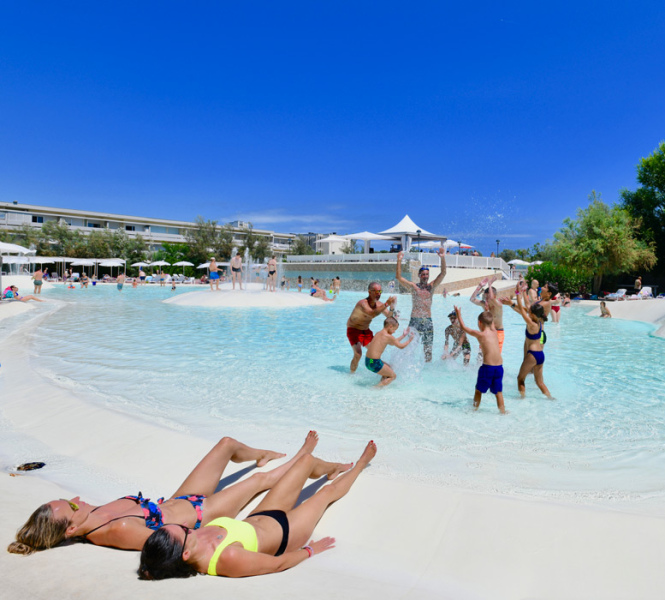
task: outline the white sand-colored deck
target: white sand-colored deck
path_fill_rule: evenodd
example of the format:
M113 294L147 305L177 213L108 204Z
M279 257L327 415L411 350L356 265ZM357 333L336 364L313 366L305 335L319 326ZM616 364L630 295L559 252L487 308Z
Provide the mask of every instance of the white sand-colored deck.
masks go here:
M378 456L347 497L331 507L317 527L314 537L335 536L338 546L289 571L275 575L236 580L201 576L187 580L143 582L136 579L138 554L81 544L62 547L27 557L0 552L4 597L57 600L75 598L112 599L134 597L151 600L228 597L240 599L289 599L311 597L326 599L470 599L561 598L645 599L665 597L665 519L643 514L628 514L605 509L470 493L381 476L381 447ZM23 332L18 331L5 340L0 373L0 410L13 429L36 439L61 460L77 460L111 482L118 482L118 496L139 491L170 494L210 446L210 441L127 417L89 402L83 392L72 392L46 380L31 366ZM11 466L0 458L0 533L7 544L37 505L52 499L75 497L81 490L65 489L45 478L44 471L13 478L6 472ZM323 434L317 453L325 458L355 460L363 447L353 438L332 441ZM644 319L650 303L634 301L634 318ZM279 450L294 453L303 440L286 440ZM109 500L88 489L87 500L100 503ZM255 432L244 442L261 446L260 432ZM22 461L40 460L40 456L24 456ZM207 292L207 296L222 297L223 292ZM278 300L280 294L263 294Z
M638 321L654 324L659 328L653 334L659 337L665 337L665 299L647 299L645 300L632 300L607 302L607 306L610 311L613 318ZM599 301L579 301L580 305L594 308L588 313L593 316L599 316L600 312Z

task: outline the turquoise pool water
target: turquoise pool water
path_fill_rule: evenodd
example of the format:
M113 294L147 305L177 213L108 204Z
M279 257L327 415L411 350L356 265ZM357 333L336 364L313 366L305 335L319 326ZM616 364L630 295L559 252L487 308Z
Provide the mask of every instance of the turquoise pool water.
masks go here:
M243 431L265 430L266 443L301 438L305 430L316 429L324 436L345 440L377 440L383 461L376 468L386 474L485 492L497 492L659 510L665 495L662 473L665 462L665 398L662 360L663 340L648 335L652 328L646 324L589 317L583 307L564 308L561 324L547 323L545 379L556 401L545 400L530 377L527 381L527 399L520 400L516 388L516 375L521 363L524 325L520 317L507 309L504 353L506 416L499 416L493 395L486 395L478 412L470 410L477 370L475 339L471 365L439 360L453 299L437 296L434 301L435 361L426 365L415 343L405 351L389 350L385 359L395 366L399 380L384 390L373 389L379 378L361 366L354 377L347 373L352 352L345 336L346 320L360 294L343 293L337 302L318 307L286 309L214 309L168 305L160 301L173 295L168 288L125 289L120 295L111 285L83 290L52 289L48 296L66 302L37 328L29 341L32 359L55 384L77 390L88 400L135 416L216 439L222 432L241 437ZM479 310L465 298L456 298L468 323L474 323ZM410 309L410 296L399 296L398 304L405 326ZM9 320L0 323L0 336L10 328Z

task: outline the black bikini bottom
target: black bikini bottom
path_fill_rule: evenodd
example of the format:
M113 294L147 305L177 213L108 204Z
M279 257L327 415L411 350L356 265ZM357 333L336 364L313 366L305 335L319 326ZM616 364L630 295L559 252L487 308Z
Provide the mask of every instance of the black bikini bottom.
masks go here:
M257 512L250 515L251 516L267 516L272 518L278 522L282 529L282 538L281 543L275 555L276 556L282 555L285 551L288 543L289 533L289 523L285 512L281 510L267 510L265 511Z

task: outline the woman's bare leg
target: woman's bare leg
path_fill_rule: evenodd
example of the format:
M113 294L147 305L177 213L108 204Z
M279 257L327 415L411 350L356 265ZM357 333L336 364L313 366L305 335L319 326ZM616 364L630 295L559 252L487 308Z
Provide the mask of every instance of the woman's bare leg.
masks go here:
M318 439L316 432L310 431L302 447L289 461L270 471L262 473L257 473L206 498L203 503L203 525L218 517L224 516L235 518L242 509L258 494L273 487L301 457L310 454L316 446Z
M547 387L544 382L543 375L543 365L541 364L535 367L534 371L534 375L536 383L543 394L547 397L551 399L552 397Z
M285 456L285 454L261 449L252 448L230 437L223 437L199 463L172 496L177 496L189 494L199 494L208 496L213 494L229 461L236 463L251 461L256 461L257 467L262 467L270 461Z
M525 380L527 375L533 370L536 365L536 359L531 354L527 354L527 355L522 364L519 372L517 378L518 388L521 398L524 398L526 393L525 388Z
M287 552L296 549L307 543L316 525L329 505L346 495L362 471L376 455L377 448L374 442L370 441L354 467L339 477L335 481L323 488L296 508L287 513L290 531Z
M310 478L317 479L325 475L331 480L352 467L352 463L343 464L323 461L308 454L299 458L295 463L272 488L258 506L254 512L259 512L269 510L279 510L288 511L292 509L298 498L306 481Z

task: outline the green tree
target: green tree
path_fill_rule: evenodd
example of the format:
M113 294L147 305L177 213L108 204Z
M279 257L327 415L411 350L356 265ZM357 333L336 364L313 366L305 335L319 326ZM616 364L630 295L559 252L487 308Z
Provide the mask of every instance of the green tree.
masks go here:
M234 246L234 236L233 231L227 224L215 231L212 248L214 256L221 260L226 261L230 260Z
M551 262L544 262L540 265L533 265L529 267L526 277L528 281L535 279L542 284L549 282L557 284L560 293L575 293L582 289L583 284L586 288L591 288L591 277L567 266L561 265L555 265Z
M270 245L269 238L265 236L259 236L256 243L254 247L254 251L253 256L258 262L263 262L265 258L271 255L271 250Z
M185 236L190 249L189 260L197 264L207 262L215 248L215 244L218 230L217 221L211 220L206 220L201 216L197 216L195 222L195 227L186 231Z
M503 259L506 263L517 258L517 255L515 251L511 249L505 249L500 252L499 257Z
M564 227L555 234L557 256L560 263L573 269L581 274L593 277L593 290L596 294L600 289L603 275L622 273L645 267L650 268L657 262L653 243L638 239L638 231L641 224L639 219L635 219L624 209L619 206L610 207L601 201L600 196L593 191L589 197L590 203L586 209L579 209L575 221L569 218L564 221Z
M164 242L162 245L162 249L153 254L153 261L163 260L170 263L171 267L165 267L164 271L170 274L178 273L182 272L183 267L172 267L175 263L187 260L189 253L189 245L182 243L168 243Z
M314 251L308 243L305 237L301 235L297 235L293 241L290 248L290 253L294 255L307 255L314 254Z
M656 245L656 255L661 260L665 260L665 142L663 140L650 156L641 159L637 167L637 180L640 185L636 191L621 190L620 194L623 200L623 207L635 218L641 220L643 226L638 235L642 240L647 241L653 240Z
M353 254L357 253L357 243L353 240L348 240L346 243L341 246L340 251L345 254Z
M240 251L243 256L247 251L251 257L255 259L255 249L257 244L259 240L259 236L254 233L251 223L249 227L242 230L244 236L242 246L240 247Z
M81 252L81 240L82 236L80 232L75 230L71 230L66 222L56 221L47 221L41 228L42 235L45 241L51 248L52 256L65 256L78 257L77 251Z

